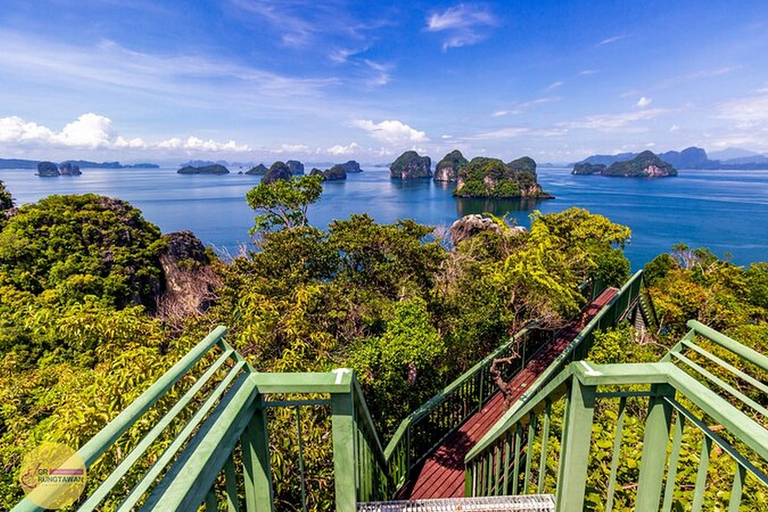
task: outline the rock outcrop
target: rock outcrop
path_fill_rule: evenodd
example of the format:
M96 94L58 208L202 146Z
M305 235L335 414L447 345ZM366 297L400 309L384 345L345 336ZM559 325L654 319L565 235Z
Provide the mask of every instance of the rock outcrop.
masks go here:
M458 179L458 172L465 167L469 162L459 150L454 150L443 157L436 165L434 175L434 181L438 182L456 182Z
M537 182L535 171L537 163L527 156L506 164L499 159L483 157L476 157L458 173L457 188L453 191L456 197L501 198L538 198L545 199L554 197L545 193Z
M166 243L165 248L159 255L159 260L163 273L163 293L157 300L158 312L162 317L174 321L179 321L185 317L206 311L215 298L216 289L221 285L220 279L211 267L213 257L206 249L201 241L189 230L163 235L162 240Z
M289 160L284 163L290 168L290 170L292 175L303 175L305 171L304 165L300 161L294 160Z
M282 180L289 181L292 176L291 170L286 163L279 161L275 161L262 179L261 183L266 184L272 183L278 180Z
M421 157L416 151L406 151L396 159L394 163L390 166L391 178L404 180L426 178L432 177L431 166L431 159L427 156Z
M662 160L651 151L644 151L631 159L613 163L607 167L605 165L584 163L576 164L571 174L580 175L589 175L587 174L615 177L643 177L648 178L678 176L677 170L670 164Z
M226 167L220 164L210 164L212 165L198 166L190 166L192 165L185 166L176 171L179 174L183 174L188 175L199 174L218 175L229 174L230 172Z
M37 175L41 177L56 177L60 176L60 173L58 167L55 163L48 161L43 161L37 164Z
M354 160L350 160L345 163L339 165L343 168L346 173L358 173L363 172L358 162Z
M578 175L591 175L596 174L600 175L606 170L607 166L603 164L594 164L587 162L584 162L575 164L571 174Z
M83 175L78 164L71 162L65 162L59 165L59 171L62 176L76 176Z
M268 172L268 168L261 163L260 164L254 167L253 167L244 173L244 174L249 175L264 175Z
M478 214L471 214L462 217L454 222L451 226L450 230L452 242L455 245L482 232L490 232L501 233L503 230L501 226L491 218ZM510 232L515 233L519 233L527 231L524 227L516 226L509 228Z
M310 173L310 176L319 175L323 176L323 181L346 180L347 178L347 173L345 169L343 164L338 164L322 172L320 169L315 168L314 167Z

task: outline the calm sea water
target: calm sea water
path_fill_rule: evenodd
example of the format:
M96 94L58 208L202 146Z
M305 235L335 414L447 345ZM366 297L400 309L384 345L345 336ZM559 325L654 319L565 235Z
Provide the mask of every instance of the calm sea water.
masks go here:
M683 242L693 247L707 247L721 256L729 252L739 265L768 259L768 171L683 171L675 178L650 180L571 175L568 169L552 168L539 169L539 180L545 190L556 196L555 200L535 201L505 201L463 200L452 198L451 187L425 180L408 182L390 180L388 170L369 168L362 173L350 175L347 181L325 183L321 201L310 207L309 216L313 225L325 227L331 220L347 218L352 213L368 212L379 222L388 223L409 217L426 224L448 226L460 216L471 213L493 212L498 215L508 212L521 225L529 225L528 215L535 208L547 214L578 205L632 228L632 240L626 252L634 268L638 268L658 254L669 251L674 243ZM37 178L32 170L0 170L0 178L11 191L19 204L29 203L51 194L94 193L125 199L141 209L146 218L167 232L187 229L224 254L234 254L249 243L248 229L253 225L254 214L244 200L245 193L259 181L258 177L234 174L219 176L185 176L176 174L175 169L133 170L85 169L81 177Z

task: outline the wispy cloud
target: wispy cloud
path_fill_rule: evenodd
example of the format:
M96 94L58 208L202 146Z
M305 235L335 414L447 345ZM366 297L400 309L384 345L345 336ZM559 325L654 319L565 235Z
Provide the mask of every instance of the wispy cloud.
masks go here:
M558 123L557 127L572 129L584 129L610 132L614 131L635 132L647 131L642 127L631 126L637 122L651 120L669 112L668 109L656 108L626 113L593 115L577 120Z
M555 90L559 88L564 85L564 81L555 81L545 89L545 91L550 92Z
M597 44L596 46L602 46L614 43L627 37L625 36L627 35L617 35L619 36L615 36L604 39Z
M326 0L319 2L312 0L228 0L228 3L240 12L257 18L260 23L266 22L279 32L283 45L297 47L306 47L315 43L325 34L345 35L354 37L359 36L356 30L359 26L344 8L343 4L336 0Z
M443 50L476 44L489 36L488 30L498 24L498 20L487 8L474 4L461 4L440 12L432 13L427 19L427 30L431 32L438 32L443 33L447 36L443 43Z
M371 120L356 120L351 123L355 127L365 130L371 137L394 145L408 143L429 141L424 131L419 131L400 121L396 120L385 120L376 124Z
M717 106L717 118L735 121L738 128L748 129L758 124L768 121L768 92L762 90L746 96L729 100L724 102Z

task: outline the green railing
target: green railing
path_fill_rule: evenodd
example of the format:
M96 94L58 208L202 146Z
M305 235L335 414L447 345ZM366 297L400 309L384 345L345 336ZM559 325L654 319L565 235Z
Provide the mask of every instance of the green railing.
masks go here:
M586 508L610 511L619 505L636 511L707 510L757 510L764 506L764 497L755 496L755 486L768 487L768 431L765 427L768 411L728 382L738 380L740 385L762 393L763 401L768 388L762 383L768 370L766 357L696 322L690 322L691 331L666 359L684 362L683 368L667 362L645 364L597 365L581 361L572 363L527 401L518 403L466 456L466 496L554 492L558 511L583 511L587 494ZM643 439L638 471L622 443L630 432ZM687 349L719 368L719 377L682 354ZM616 425L612 436L606 431L592 433L596 415L603 425ZM704 347L709 343L728 354L717 354Z
M220 505L230 511L273 511L273 478L270 464L269 411L280 408L294 409L297 420L298 440L298 461L301 474L301 508L307 510L300 409L308 407L327 408L332 435L333 467L336 507L338 511L354 512L358 502L386 499L388 495L386 467L382 448L355 376L349 369L339 369L329 373L277 374L257 373L222 339L227 329L218 327L78 451L87 468L105 464L104 455L111 453L114 467L102 482L78 502L77 511L90 511L108 508L122 511L139 510L190 511L203 507L207 512L219 510ZM13 508L13 512L44 511L28 498ZM128 432L141 434L135 443L122 437ZM122 456L117 445L130 447ZM285 432L279 432L281 441L286 438ZM158 413L148 419L147 412Z
M510 357L517 351L519 356L512 364L505 365L500 373L507 382L525 366L526 358L552 338L551 332L535 328L535 322L533 322L454 381L447 387L404 419L385 449L384 455L387 462L390 481L393 485L393 493L400 489L407 481L411 471L449 435L465 421L482 407L499 389L489 369L495 359Z

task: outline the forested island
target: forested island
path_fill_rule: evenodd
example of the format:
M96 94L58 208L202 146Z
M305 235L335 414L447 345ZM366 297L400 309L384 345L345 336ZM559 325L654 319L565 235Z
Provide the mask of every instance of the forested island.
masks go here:
M212 325L227 325L227 341L259 372L326 372L342 366L356 371L378 432L388 440L401 420L533 319L543 319L542 329L558 329L587 303L579 286L592 279L617 287L628 278L630 266L622 251L630 238L630 229L577 207L550 214L532 213L530 229L515 229L496 217L487 217L453 238L408 219L381 225L364 213L333 221L325 232L309 223L305 211L322 195L319 176L301 176L256 185L244 198L254 211L258 245L231 261L222 261L190 232L164 234L127 202L95 195L53 196L16 208L11 194L0 181L0 399L0 461L7 470L0 475L0 508L8 509L22 498L16 472L22 456L44 439L82 446L211 330ZM597 363L654 362L686 333L686 320L696 318L763 353L768 352L768 263L758 263L744 269L707 251L679 245L647 264L645 277L659 320L659 329L639 335L629 323L598 334L588 360ZM623 460L618 472L614 510L628 510L642 444L637 408L627 407ZM307 471L306 492L310 510L328 509L333 499L330 452L323 447L304 459ZM277 469L286 478L273 488L276 502L297 504L303 494L297 475L300 461L295 443L272 442ZM606 419L594 425L595 448L601 455L589 469L590 495L605 495L605 446L611 446L615 420ZM328 436L328 408L312 407L302 410L302 429L313 450ZM124 456L138 437L128 439L124 452L108 451L88 473L94 487ZM293 413L271 419L273 441L296 428ZM746 505L765 503L768 495L759 485L745 488ZM728 471L728 458L712 456L713 473ZM727 503L727 497L707 491L707 506ZM110 498L101 504L106 510L120 504ZM483 161L499 171L499 162Z
M230 174L230 171L226 167L220 164L210 164L212 165L194 166L188 165L181 168L176 171L178 174L195 175L193 174L214 175Z
M456 182L453 196L465 198L539 198L544 199L553 197L543 191L537 181L535 161L529 157L524 157L505 163L499 159L483 157L475 157L469 162L458 149L446 154L437 164L434 175L431 170L431 159L427 156L420 156L416 151L406 151L390 165L391 178L405 180L433 178L435 182Z
M578 175L598 175L614 177L638 177L649 178L677 176L678 172L672 165L666 162L661 159L651 151L645 151L630 159L617 161L612 163L608 166L604 164L586 162L575 164L571 174Z

